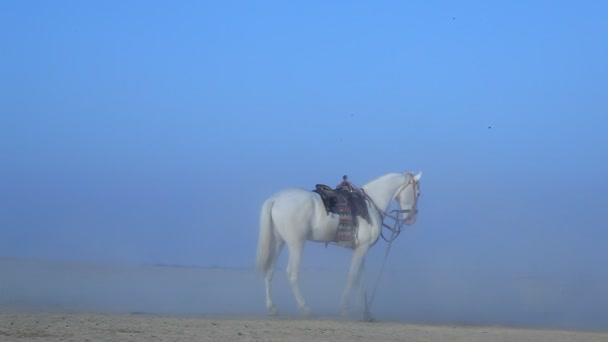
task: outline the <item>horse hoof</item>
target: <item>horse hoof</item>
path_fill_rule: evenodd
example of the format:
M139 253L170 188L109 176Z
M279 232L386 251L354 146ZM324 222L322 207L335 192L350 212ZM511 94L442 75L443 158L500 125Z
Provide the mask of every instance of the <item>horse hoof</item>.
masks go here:
M362 321L367 322L373 322L377 321L375 319L370 313L367 312L363 314Z
M268 314L271 316L278 316L278 311L274 305L272 307L268 308Z
M305 306L300 309L304 316L307 317L312 317L313 315L312 311L306 306Z

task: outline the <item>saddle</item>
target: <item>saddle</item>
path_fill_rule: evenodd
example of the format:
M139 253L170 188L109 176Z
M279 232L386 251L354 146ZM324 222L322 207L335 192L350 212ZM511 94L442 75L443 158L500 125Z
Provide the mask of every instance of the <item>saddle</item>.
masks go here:
M339 244L345 247L353 247L356 234L356 229L358 226L357 216L361 217L369 223L371 223L367 206L366 198L349 186L345 186L335 189L323 184L317 184L313 191L319 194L324 204L327 213L333 213L341 215L336 239Z

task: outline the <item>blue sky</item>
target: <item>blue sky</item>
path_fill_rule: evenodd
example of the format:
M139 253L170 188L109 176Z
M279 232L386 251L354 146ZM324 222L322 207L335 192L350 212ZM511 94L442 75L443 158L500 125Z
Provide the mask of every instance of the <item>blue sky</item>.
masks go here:
M424 171L419 220L397 240L389 261L391 268L412 267L429 270L535 273L551 272L574 277L579 273L606 276L605 227L604 207L607 193L608 47L607 5L599 1L416 2L272 2L183 2L137 1L117 2L22 1L0 3L0 189L0 254L5 256L125 263L160 263L252 267L257 239L259 209L264 199L284 187L297 186L312 189L316 183L336 184L345 173L359 186L390 171ZM346 269L348 251L308 244L304 266L330 265ZM385 245L380 243L370 258L378 260Z

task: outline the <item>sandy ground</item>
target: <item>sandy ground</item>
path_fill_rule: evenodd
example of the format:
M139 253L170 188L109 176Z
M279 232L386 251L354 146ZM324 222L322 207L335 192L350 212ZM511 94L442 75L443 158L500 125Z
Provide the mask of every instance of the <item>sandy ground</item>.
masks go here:
M419 325L376 322L371 323L319 318L313 319L259 317L240 318L230 317L185 317L136 314L122 315L112 314L54 313L28 312L0 312L0 341L286 341L302 342L319 341L459 341L498 341L573 342L608 341L608 333L551 330L518 329L494 327Z
M278 275L275 284L275 302L282 316L269 318L265 313L263 280L251 270L127 265L105 265L6 259L0 258L0 341L287 341L551 341L608 341L608 320L605 309L608 304L605 289L608 282L602 279L567 279L561 282L548 278L488 278L388 272L371 311L378 322L370 323L341 319L339 315L339 301L345 274L332 271L303 271L302 288L316 318L304 319L298 312L285 276Z

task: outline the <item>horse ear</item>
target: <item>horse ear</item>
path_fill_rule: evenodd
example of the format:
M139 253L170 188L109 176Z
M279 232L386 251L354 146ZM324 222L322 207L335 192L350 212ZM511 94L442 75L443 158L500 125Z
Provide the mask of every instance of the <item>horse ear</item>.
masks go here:
M419 173L414 176L414 180L417 182L419 181L422 175L422 172L417 172Z

